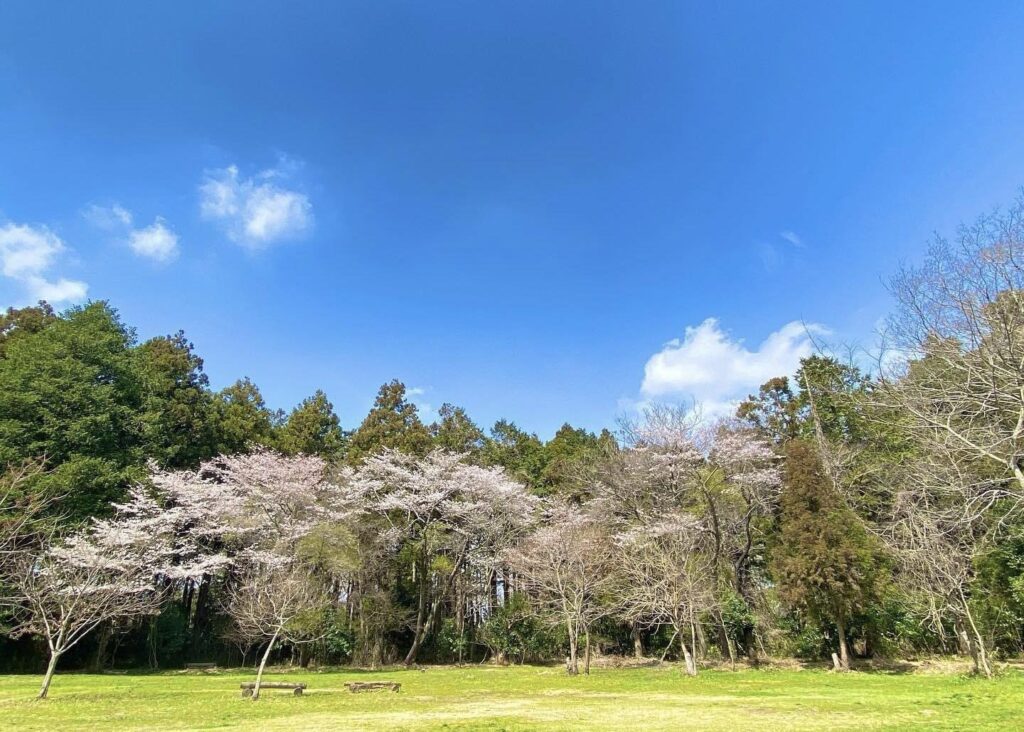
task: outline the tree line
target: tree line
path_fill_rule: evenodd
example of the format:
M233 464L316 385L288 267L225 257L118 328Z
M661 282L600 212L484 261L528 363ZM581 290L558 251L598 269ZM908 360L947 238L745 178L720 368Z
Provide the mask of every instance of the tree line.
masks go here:
M921 265L905 268L890 281L896 307L877 350L843 358L824 350L803 360L795 374L773 377L726 419L703 418L694 406L651 405L600 435L565 424L547 443L503 419L485 433L462 408L445 404L427 425L398 380L386 383L358 428L345 432L325 393L318 391L287 414L271 411L250 379L211 391L200 358L182 333L141 342L106 302L57 313L44 303L0 315L0 594L4 596L2 654L6 669L48 669L41 696L58 667L174 667L191 660L258 664L276 660L298 664L564 661L568 673L588 673L594 653L678 658L692 676L709 660L753 663L778 655L826 659L845 671L854 659L962 652L980 674L992 675L996 659L1020 654L1024 637L1024 202L935 241Z

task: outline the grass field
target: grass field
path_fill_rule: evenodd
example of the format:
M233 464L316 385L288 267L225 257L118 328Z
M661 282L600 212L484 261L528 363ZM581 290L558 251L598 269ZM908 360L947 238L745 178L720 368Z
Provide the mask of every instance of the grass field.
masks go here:
M636 730L648 729L757 730L913 729L984 730L1020 729L1024 674L1014 670L992 681L948 674L871 672L841 675L809 670L707 671L694 680L681 675L677 668L597 669L591 677L567 678L559 668L523 667L427 668L423 670L343 671L269 674L268 680L304 681L310 686L305 696L295 697L286 692L268 691L258 703L240 698L239 682L252 680L252 674L232 671L198 674L171 672L156 674L57 675L47 701L32 702L39 676L0 676L0 728L21 730L87 730L242 729L276 730L581 729ZM351 694L342 685L349 680L393 679L402 683L402 692Z

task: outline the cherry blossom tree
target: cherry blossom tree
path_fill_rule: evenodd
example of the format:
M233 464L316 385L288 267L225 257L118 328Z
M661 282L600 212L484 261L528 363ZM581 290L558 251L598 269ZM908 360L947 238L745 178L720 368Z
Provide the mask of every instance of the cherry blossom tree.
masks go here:
M383 528L377 539L394 550L403 547L411 548L415 557L412 567L418 594L413 641L403 661L408 665L414 662L425 638L435 625L442 604L450 595L460 573L471 563L481 565L489 563L525 529L532 517L536 501L521 484L509 478L501 468L486 468L466 463L466 455L436 450L421 458L394 450L387 450L368 459L351 480L345 500L346 506L360 516L373 520Z
M148 533L145 528L129 520L114 520L100 523L57 544L38 551L24 550L18 553L6 577L16 592L12 602L16 620L12 635L34 634L44 637L49 651L49 660L38 698L46 698L57 665L61 657L98 626L110 620L135 617L156 612L163 598L155 580L162 570L161 561L165 554L161 546L161 537Z
M611 613L615 607L611 604L613 585L613 548L611 537L598 521L574 507L555 503L547 512L541 526L506 555L510 565L525 580L528 591L539 602L553 622L565 624L569 642L567 673L574 676L579 673L578 655L581 636L585 644L584 674L589 674L591 653L590 632L594 622Z
M595 487L596 507L616 534L649 530L661 525L665 517L689 514L696 522L690 531L700 533L711 560L708 567L715 592L720 595L731 588L749 608L755 603L752 575L763 539L759 527L777 505L781 481L778 457L769 443L751 431L730 423L702 423L698 412L686 406L651 405L637 420L624 422L622 430L625 445L600 472ZM735 659L734 642L743 644L749 657L757 658L752 626L747 626L736 640L730 636L719 602L707 606L715 619L722 652Z
M703 617L717 608L717 596L714 581L713 557L707 546L707 536L697 519L686 513L677 513L615 537L619 550L616 560L616 596L619 613L628 620L653 627L669 624L675 631L669 645L678 637L683 652L687 675L697 676L696 648L698 627Z

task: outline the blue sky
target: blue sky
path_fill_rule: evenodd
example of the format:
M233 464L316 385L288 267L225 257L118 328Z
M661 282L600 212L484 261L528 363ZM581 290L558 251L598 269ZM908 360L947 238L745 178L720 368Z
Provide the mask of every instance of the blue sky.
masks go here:
M820 324L840 340L865 340L890 306L882 281L903 261L919 259L930 235L1010 201L1024 181L1024 5L1017 3L686 3L680 2L50 3L7 0L0 13L0 306L23 304L42 294L66 302L108 298L143 337L184 329L203 357L215 387L250 375L274 407L286 407L324 387L347 427L356 426L384 380L402 378L428 412L445 400L464 405L481 424L505 416L547 437L564 421L599 429L634 402L694 395L721 409L772 373L789 368L808 347L800 322Z

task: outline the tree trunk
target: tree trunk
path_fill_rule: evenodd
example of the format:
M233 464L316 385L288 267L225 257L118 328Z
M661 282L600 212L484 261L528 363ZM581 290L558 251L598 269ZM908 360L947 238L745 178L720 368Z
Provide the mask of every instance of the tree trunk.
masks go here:
M40 691L37 697L39 700L47 698L49 688L59 659L61 654L58 652L51 651L49 660Z
M845 623L841 618L836 620L839 644L839 659L841 671L848 671L850 667L849 649L846 634Z
M100 626L99 631L96 650L91 665L91 671L95 673L99 673L103 671L107 650L111 636L110 622L106 621Z
M584 669L584 675L589 676L591 663L591 643L589 629L588 627L585 631L585 646Z
M975 673L982 673L988 678L992 678L992 671L987 657L987 653L985 641L978 628L974 620L966 598L961 592L961 598L965 614L971 629L968 640L974 665L974 669Z
M404 665L409 666L414 662L425 633L425 625L429 586L429 574L426 568L425 557L420 563L420 590L418 602L416 622L413 642L404 660Z
M697 676L697 671L693 655L684 639L680 641L683 652L685 664L686 674L690 676Z
M643 643L639 626L635 622L631 628L631 635L633 646L634 657L641 660L644 656L644 652Z
M152 670L156 670L159 668L157 626L157 616L152 616L149 621L149 625L147 637L147 644L149 656L149 665Z
M578 634L574 631L574 627L572 621L568 619L567 624L569 639L569 656L567 660L566 670L569 675L578 675L579 671L578 666Z
M682 647L687 675L692 676L697 676L697 668L695 655L696 651L696 629L695 625L692 621L690 624L690 631L691 641L689 646L682 637L680 641Z
M444 584L434 601L429 603L430 609L425 621L421 622L421 616L427 605L429 576L424 564L424 591L421 595L417 619L417 631L412 645L404 661L404 665L408 666L414 663L419 649L428 631L434 626L442 600L449 595L454 584L455 579L463 564L469 544L468 539L463 545L456 561ZM496 572L491 574L496 577Z
M261 686L262 678L267 661L275 643L279 635L279 630L274 633L262 657L258 670L255 685L253 689L252 698L253 701L258 700Z
M757 647L757 641L753 627L746 627L744 630L742 643L747 657L751 665L756 666L759 664L759 659Z

